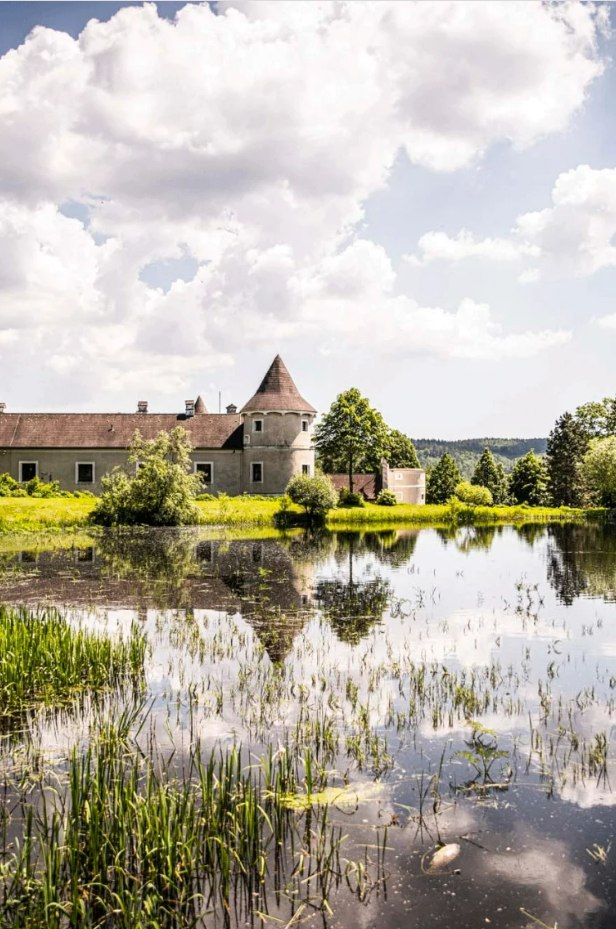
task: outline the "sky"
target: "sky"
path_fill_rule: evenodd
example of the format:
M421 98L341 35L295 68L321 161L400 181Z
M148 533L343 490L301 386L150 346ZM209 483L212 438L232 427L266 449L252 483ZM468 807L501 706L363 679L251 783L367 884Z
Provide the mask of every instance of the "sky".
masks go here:
M152 411L182 411L185 399L202 395L210 412L249 400L276 353L281 354L304 397L323 413L341 391L356 386L393 426L414 437L545 436L563 411L616 392L616 5L608 3L464 2L225 0L215 3L0 2L0 398L10 411L133 411L144 398Z

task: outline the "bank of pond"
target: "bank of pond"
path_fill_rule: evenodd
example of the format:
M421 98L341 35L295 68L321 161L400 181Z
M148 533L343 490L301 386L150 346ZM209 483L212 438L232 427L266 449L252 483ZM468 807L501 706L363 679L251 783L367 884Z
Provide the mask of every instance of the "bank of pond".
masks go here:
M466 505L456 501L443 505L414 505L379 506L368 503L361 507L336 507L327 513L324 524L330 528L369 525L403 525L498 524L529 522L578 521L606 518L608 511L600 509L581 510L564 507L494 506L486 507ZM41 498L31 497L0 497L0 533L26 531L77 529L89 526L96 498L90 496ZM280 509L280 498L242 495L237 497L222 496L196 502L200 525L225 526L275 526ZM303 522L302 510L292 504L285 509L286 521L290 524Z
M614 716L616 709L616 526L599 520L490 524L276 531L271 525L150 529L5 533L0 538L0 921L6 929L273 927L381 925L389 929L492 925L505 929L612 926L616 905L613 835L616 826Z

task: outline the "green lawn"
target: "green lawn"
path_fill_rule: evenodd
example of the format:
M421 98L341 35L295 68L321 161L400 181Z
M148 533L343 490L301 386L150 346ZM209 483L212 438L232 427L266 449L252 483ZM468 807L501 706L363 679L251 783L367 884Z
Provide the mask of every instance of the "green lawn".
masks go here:
M0 497L0 532L38 532L42 530L64 530L68 528L83 527L87 524L96 499L89 497L45 498L23 497Z

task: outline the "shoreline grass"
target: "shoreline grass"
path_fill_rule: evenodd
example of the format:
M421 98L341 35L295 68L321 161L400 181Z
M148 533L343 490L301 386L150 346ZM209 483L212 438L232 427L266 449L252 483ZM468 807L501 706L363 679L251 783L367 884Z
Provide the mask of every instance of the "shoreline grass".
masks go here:
M362 508L335 508L327 514L325 525L331 529L370 525L419 527L424 526L440 527L455 524L463 525L518 524L525 522L582 522L588 519L602 519L607 514L607 510L516 506L475 507L463 504L427 505L399 504L391 508L368 503ZM89 522L96 498L31 498L0 498L0 536L17 533L40 533L97 531ZM243 495L235 497L222 496L196 502L200 527L241 529L255 526L275 533L274 518L279 509L281 498ZM296 514L300 522L302 510L292 504L287 511L290 515Z

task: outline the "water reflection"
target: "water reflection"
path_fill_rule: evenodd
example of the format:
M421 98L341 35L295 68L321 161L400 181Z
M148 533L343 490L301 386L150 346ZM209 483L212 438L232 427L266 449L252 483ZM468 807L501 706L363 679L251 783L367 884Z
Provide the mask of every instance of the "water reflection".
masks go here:
M614 773L616 666L614 580L616 549L614 530L593 525L346 533L229 540L195 531L109 534L62 552L39 551L30 562L15 551L4 556L3 599L65 603L75 608L80 620L99 628L122 629L138 617L151 645L147 684L151 716L140 737L159 741L179 765L185 752L200 740L207 750L241 743L256 766L262 752L298 757L298 779L307 778L307 758L339 789L354 786L359 796L350 807L331 805L332 822L353 844L343 853L373 862L360 886L355 871L329 899L336 917L314 910L327 926L378 925L411 929L488 924L514 929L533 924L522 908L548 925L610 927L616 901L613 857L605 868L586 852L596 846L607 850L615 825L616 807L609 776ZM455 872L425 875L421 863L439 842L461 845ZM40 742L47 747L88 738L68 713L52 730L41 721ZM297 853L319 818L304 807L291 817L303 827ZM294 915L278 897L268 898L272 918L285 926ZM387 845L384 872L374 868L375 847Z
M547 528L548 542L547 573L549 581L563 602L570 606L580 595L598 597L608 601L616 600L616 525L585 524L583 525L552 525Z

